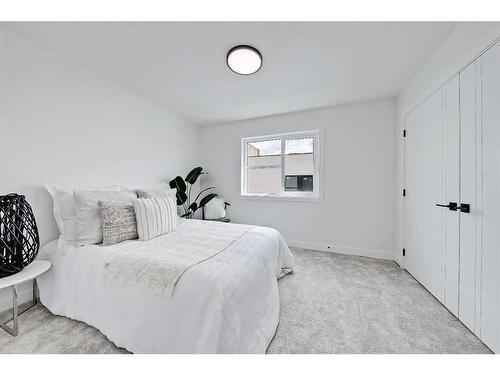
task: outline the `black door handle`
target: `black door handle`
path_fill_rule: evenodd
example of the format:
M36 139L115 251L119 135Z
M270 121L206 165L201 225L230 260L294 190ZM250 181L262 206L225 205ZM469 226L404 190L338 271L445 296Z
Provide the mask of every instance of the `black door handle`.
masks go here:
M459 210L463 213L470 213L470 204L468 204L460 203L462 204L458 207L456 208Z
M436 206L440 207L444 207L450 209L448 210L457 211L457 203L455 202L449 202L448 205L440 204L436 204Z

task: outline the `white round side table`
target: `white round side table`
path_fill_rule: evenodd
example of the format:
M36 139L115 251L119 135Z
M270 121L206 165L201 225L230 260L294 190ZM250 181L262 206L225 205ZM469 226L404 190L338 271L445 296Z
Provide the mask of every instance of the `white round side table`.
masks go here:
M6 288L11 287L12 289L13 304L12 311L12 318L4 322L0 323L0 327L13 336L17 336L18 332L18 319L19 315L36 305L39 301L38 287L37 285L36 278L47 271L51 267L51 263L49 261L41 260L35 260L27 266L21 271L15 274L0 279L0 290ZM33 300L31 304L19 311L17 300L17 284L32 280L33 280ZM6 325L12 320L12 327Z

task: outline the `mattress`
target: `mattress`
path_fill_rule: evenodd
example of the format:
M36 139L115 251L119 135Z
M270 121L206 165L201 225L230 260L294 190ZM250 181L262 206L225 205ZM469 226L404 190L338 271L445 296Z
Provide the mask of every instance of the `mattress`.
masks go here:
M264 227L254 227L216 256L188 269L177 282L172 296L153 294L143 289L113 285L104 281L105 264L118 252L136 247L138 251L149 243L168 240L168 234L147 242L129 241L107 247L96 245L77 247L70 245L58 248L56 240L50 242L40 250L38 258L52 261L52 268L38 279L41 301L52 313L84 322L98 329L116 345L135 353L264 353L273 337L279 322L279 295L277 278L294 268L294 259L283 238L276 230ZM178 230L197 231L205 222L197 220L182 220Z

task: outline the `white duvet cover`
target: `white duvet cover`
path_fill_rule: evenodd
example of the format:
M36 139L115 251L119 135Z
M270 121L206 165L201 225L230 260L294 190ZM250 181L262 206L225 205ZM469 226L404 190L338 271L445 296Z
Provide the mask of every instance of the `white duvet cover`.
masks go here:
M264 353L273 337L279 321L279 296L277 278L294 266L294 259L282 236L273 228L255 227L216 256L187 270L179 280L172 296L158 295L139 289L108 284L104 282L105 265L116 253L126 248L136 247L138 252L145 247L161 240L164 236L146 242L130 241L107 247L92 245L77 248L71 245L58 248L57 241L52 241L41 249L38 258L52 261L52 268L39 279L40 300L52 313L82 321L98 329L118 346L135 353ZM181 226L192 225L183 219Z

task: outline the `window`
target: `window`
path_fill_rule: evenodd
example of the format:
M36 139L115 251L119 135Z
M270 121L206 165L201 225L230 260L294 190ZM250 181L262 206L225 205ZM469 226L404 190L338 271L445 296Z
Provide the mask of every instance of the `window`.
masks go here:
M242 173L241 194L245 196L252 196L298 198L319 198L319 131L304 132L257 137L247 138L242 139Z

